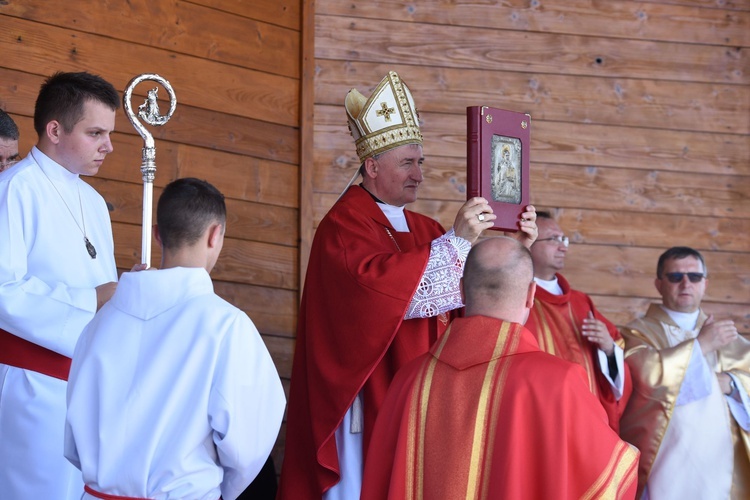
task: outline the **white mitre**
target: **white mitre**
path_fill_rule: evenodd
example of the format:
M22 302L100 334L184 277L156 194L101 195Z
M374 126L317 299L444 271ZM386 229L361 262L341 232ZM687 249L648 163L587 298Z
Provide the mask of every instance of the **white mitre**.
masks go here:
M345 105L350 133L355 141L358 157L362 163L368 158L405 144L422 144L422 137L419 127L417 110L411 92L395 71L391 71L382 80L368 99L355 89L350 90L345 99Z

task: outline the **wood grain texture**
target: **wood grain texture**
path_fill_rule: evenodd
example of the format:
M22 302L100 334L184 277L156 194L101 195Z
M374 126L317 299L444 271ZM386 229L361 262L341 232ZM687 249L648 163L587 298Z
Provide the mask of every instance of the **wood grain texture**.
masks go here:
M531 149L530 153L532 162L684 172L710 172L716 175L750 176L750 141L747 135L721 134L708 134L686 131L665 130L605 125L571 123L536 120L532 116ZM424 141L424 151L427 159L443 156L466 160L466 113L461 115L420 112ZM348 132L342 107L323 105L316 105L316 155L319 149L338 163L350 157L356 160L352 139Z
M149 61L148 67L157 68L160 75L170 81L180 103L276 124L298 126L298 108L299 80L244 68L194 56L126 42L99 35L71 31L67 29L12 17L3 16L3 28L0 32L0 48L6 55L3 61L4 67L20 70L32 67L40 74L51 74L56 71L74 71L87 70L102 75L118 89L124 89L130 80L145 69L142 61Z
M34 21L52 26L64 27L75 26L77 31L97 35L101 35L138 45L144 45L246 68L294 78L299 78L299 38L297 33L283 27L180 0L162 0L155 2L144 0L117 0L106 2L91 2L83 9L60 9L58 5L42 0L26 0L22 2L8 2L1 12L6 15ZM289 57L279 57L280 52ZM276 50L268 50L269 45Z
M297 287L297 248L259 242L233 239L229 238L225 240L222 252L212 273L213 279L295 291ZM141 239L141 225L137 225L113 222L113 229L115 244L115 256L118 267L128 269L140 261ZM157 266L160 261L160 251L155 243L152 247L152 265Z
M585 124L616 124L620 126L737 134L749 134L750 120L745 112L750 102L750 86L725 84L596 76L571 77L566 75L479 69L463 69L409 65L398 65L399 74L419 100L419 113L444 113L465 115L467 105L482 105L528 113L536 120ZM384 75L393 68L391 64L330 60L323 59L317 61L316 98L317 103L341 107L348 89L355 88L370 95L378 75Z
M385 20L377 20L317 15L316 20L316 56L321 59L381 62L385 59L394 64L415 64L456 68L479 68L491 70L601 76L744 84L750 83L750 75L747 71L747 51L737 46L720 46L583 36L551 33L489 29L426 23L419 24Z
M314 23L314 0L302 0L302 16L303 20L302 29L302 75L300 103L300 183L300 227L299 231L300 237L300 274L299 279L300 289L304 288L305 274L308 266L309 256L313 238L313 227L309 222L313 217L312 195L313 191L312 181L314 169L314 129L315 125L314 108L314 95L316 67L314 53L315 38Z
M262 21L270 24L274 24L299 31L301 22L301 13L302 9L300 0L253 0L251 3L246 0L185 0L188 2L208 6L223 11Z
M478 27L500 30L553 33L689 43L749 46L750 42L750 15L747 2L692 2L696 5L609 0L605 2L593 2L589 0L570 0L563 2L530 2L526 0L505 0L501 1L451 0L406 3L398 0L387 0L375 2L320 2L318 13L323 15L380 20L402 21L414 24L429 24ZM733 4L746 11L727 12L728 4Z

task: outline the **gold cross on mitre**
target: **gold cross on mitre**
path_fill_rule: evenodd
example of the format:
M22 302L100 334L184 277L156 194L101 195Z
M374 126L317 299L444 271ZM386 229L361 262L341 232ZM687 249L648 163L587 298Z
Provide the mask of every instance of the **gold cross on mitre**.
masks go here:
M381 109L376 111L376 115L379 116L383 116L385 117L385 121L387 122L391 121L390 116L390 114L395 113L395 109L393 108L389 108L386 102L381 102Z

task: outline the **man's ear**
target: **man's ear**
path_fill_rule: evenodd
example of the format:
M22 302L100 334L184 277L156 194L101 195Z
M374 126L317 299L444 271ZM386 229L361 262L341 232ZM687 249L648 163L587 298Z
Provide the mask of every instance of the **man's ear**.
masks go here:
M52 120L46 124L45 130L48 140L54 144L58 144L60 140L60 136L63 132L62 128L62 124L56 120Z
M159 247L163 249L163 245L159 231L158 226L158 224L154 224L152 227L152 235L154 240L158 243Z
M377 177L378 167L378 162L374 158L370 157L364 161L363 168L363 177L368 178L373 178L373 179Z
M525 307L529 308L529 309L533 308L535 292L537 284L533 279L529 286L527 293L527 295Z
M209 248L215 248L221 243L224 232L224 228L223 224L217 224L212 224L209 228L208 240L208 244Z

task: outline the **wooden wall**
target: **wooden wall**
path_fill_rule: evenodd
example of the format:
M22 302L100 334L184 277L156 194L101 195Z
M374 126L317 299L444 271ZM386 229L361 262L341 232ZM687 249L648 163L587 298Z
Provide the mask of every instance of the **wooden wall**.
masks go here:
M396 69L412 88L423 122L427 163L419 200L413 207L449 227L465 195L465 106L484 104L532 114L532 201L540 207L552 207L572 240L566 273L574 286L592 294L598 305L617 323L626 322L657 296L651 284L657 256L667 245L687 244L705 251L711 273L707 309L733 318L750 334L750 209L747 202L750 191L750 0L672 0L657 2L570 0L400 1L270 0L122 0L56 3L39 0L0 1L0 105L20 123L24 153L35 141L31 118L38 86L51 72L87 70L102 75L122 91L133 76L154 71L171 81L180 103L170 123L154 131L157 147L157 190L179 175L207 178L227 195L230 214L227 243L213 275L217 292L246 311L259 328L287 387L290 376L299 287L315 227L358 166L341 104L351 86L368 93L389 69ZM139 259L141 186L139 170L142 141L121 112L112 152L98 177L89 179L111 205L118 265L125 270ZM284 429L275 453L280 466ZM136 91L141 100L148 86Z
M32 120L34 104L40 83L55 71L91 71L110 81L122 93L133 76L156 72L171 82L179 103L171 120L163 127L151 129L157 146L155 200L165 184L178 177L193 176L209 180L226 195L228 208L227 236L222 254L212 275L217 293L247 312L260 331L288 387L298 304L299 262L299 204L301 60L301 0L158 0L114 0L106 2L69 1L64 4L42 0L9 0L0 4L0 107L12 114L22 132L21 151L24 155L36 141ZM118 268L127 269L140 260L142 188L140 173L142 140L121 110L117 116L114 150L108 157L98 176L86 179L104 196L111 208ZM152 83L142 83L133 96L133 107L142 102ZM158 267L161 256L155 243L152 263Z
M744 334L750 332L750 0L674 0L659 2L569 0L439 1L405 2L382 0L377 2L321 0L316 1L315 160L312 176L312 225L318 224L358 165L342 106L345 93L354 86L367 95L391 68L409 84L419 110L425 141L425 181L413 209L434 217L448 228L465 197L465 106L488 105L532 114L531 181L532 202L539 208L551 208L572 241L564 273L575 287L591 294L604 313L619 325L642 313L657 295L653 285L657 257L672 245L690 245L704 252L711 277L704 305L708 311L735 319Z

